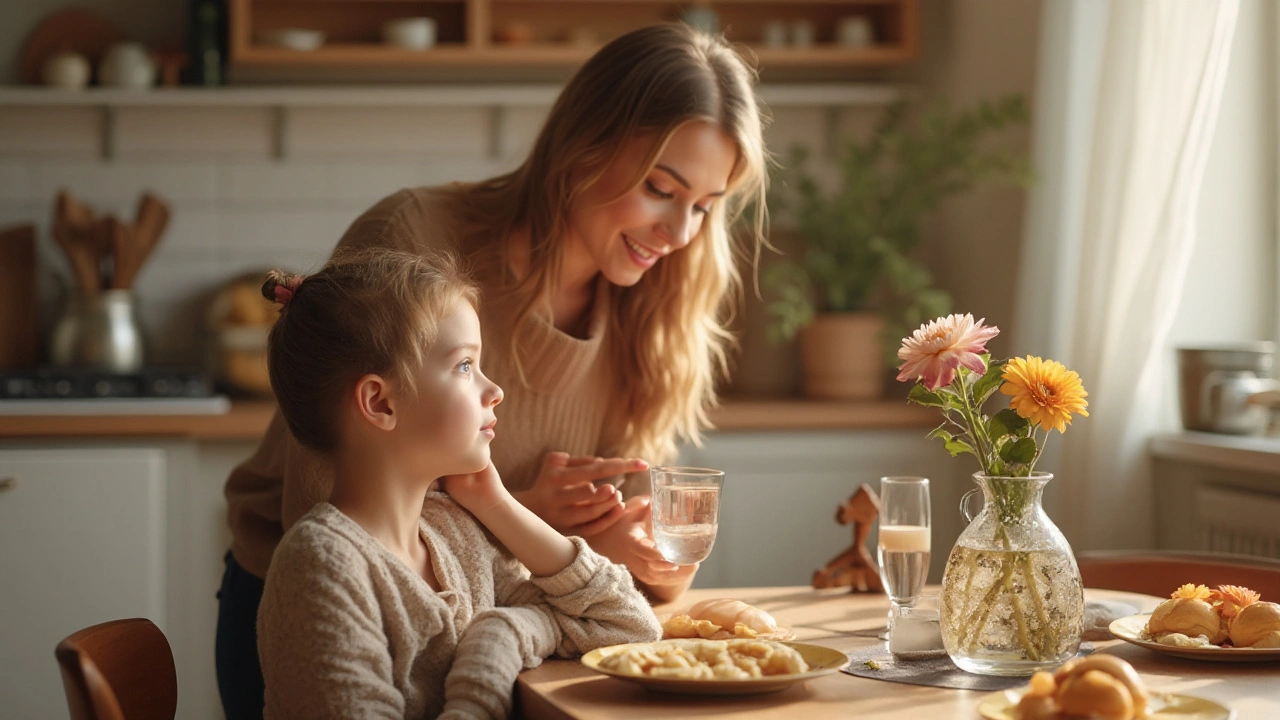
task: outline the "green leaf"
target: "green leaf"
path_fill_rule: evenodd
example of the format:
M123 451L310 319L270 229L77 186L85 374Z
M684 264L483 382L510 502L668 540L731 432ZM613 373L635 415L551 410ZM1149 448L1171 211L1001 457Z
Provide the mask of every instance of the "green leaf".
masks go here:
M987 367L986 373L974 384L974 398L977 406L981 407L985 402L999 387L1003 383L1002 372L1005 363L1001 361L992 361L989 354L982 356Z
M941 396L928 390L923 385L917 384L910 389L908 396L908 400L927 407L933 407L946 408L947 404Z
M967 442L955 438L951 438L945 442L944 447L954 458L963 453L968 453L976 455L973 449Z
M1029 422L1011 408L1007 408L997 412L987 423L988 434L994 442L1004 437L1017 435L1020 431L1029 426Z
M1000 458L1009 463L1024 464L1030 463L1035 458L1036 450L1035 441L1031 438L1022 438L1012 442L1007 442L1001 446L999 453Z

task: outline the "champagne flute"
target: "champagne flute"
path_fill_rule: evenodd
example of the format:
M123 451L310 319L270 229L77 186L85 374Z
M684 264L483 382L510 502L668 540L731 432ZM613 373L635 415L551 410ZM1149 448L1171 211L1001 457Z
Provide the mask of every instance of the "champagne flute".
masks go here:
M927 478L911 476L891 476L881 478L878 544L878 558L881 579L891 604L890 625L895 614L901 607L912 607L922 591L927 576L931 546L929 482Z

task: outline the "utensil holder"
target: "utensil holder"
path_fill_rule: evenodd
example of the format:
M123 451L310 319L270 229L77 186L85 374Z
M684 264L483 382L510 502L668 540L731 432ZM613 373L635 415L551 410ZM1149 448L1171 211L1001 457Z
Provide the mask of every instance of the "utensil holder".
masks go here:
M136 372L142 368L145 354L143 334L138 320L132 291L123 289L110 289L91 294L75 292L69 295L52 332L50 355L51 362L57 367L88 368L121 373Z

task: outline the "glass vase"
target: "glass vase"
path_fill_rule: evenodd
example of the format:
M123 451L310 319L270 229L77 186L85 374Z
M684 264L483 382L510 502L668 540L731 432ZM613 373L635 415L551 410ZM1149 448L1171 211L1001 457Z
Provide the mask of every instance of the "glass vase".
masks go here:
M970 490L961 502L961 510L970 524L961 534L949 556L943 578L941 626L945 647L953 662L963 670L982 675L1025 676L1054 667L1076 655L1082 638L1084 603L1081 577L1069 544L1042 508L1042 490L1054 475L1037 471L1029 477L998 477L977 473L973 476L983 495L984 505L976 517L970 515L966 502L978 490Z

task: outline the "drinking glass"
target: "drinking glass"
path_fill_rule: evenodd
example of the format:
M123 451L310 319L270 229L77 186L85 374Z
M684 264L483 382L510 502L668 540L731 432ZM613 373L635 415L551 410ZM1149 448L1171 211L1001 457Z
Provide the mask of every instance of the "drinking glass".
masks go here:
M913 605L920 594L925 583L928 570L930 553L930 504L928 479L921 477L897 476L881 478L878 545L878 557L881 579L893 607Z
M652 486L652 523L655 542L664 558L678 565L686 565L702 561L710 554L717 534L719 498L724 476L723 470L688 467L655 467L650 469Z

